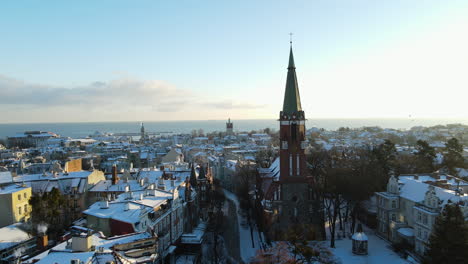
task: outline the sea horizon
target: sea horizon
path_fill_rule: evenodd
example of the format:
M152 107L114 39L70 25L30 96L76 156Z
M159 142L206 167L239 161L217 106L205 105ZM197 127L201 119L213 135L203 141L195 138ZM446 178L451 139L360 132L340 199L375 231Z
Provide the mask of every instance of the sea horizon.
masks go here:
M88 136L96 132L109 133L138 133L140 130L140 124L143 122L147 132L156 132L189 133L193 130L203 129L204 132L225 131L225 124L228 120L215 120L177 120L157 121L102 121L80 122L46 122L24 123L0 123L0 138L5 138L26 131L48 131L56 133L62 136L75 138ZM357 128L368 126L378 126L382 128L388 128L405 130L415 126L428 126L454 124L468 124L468 118L360 118L315 118L306 120L306 129L314 127L321 128L328 130L335 130L341 127ZM234 124L234 131L239 132L244 131L261 130L267 128L277 130L279 125L277 119L230 119Z

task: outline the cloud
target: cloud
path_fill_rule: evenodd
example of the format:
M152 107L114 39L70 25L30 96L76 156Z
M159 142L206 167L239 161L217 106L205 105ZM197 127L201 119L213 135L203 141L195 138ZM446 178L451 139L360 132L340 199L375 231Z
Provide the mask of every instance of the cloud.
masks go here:
M168 105L172 106L181 100L173 100L183 95L186 97L192 96L190 91L182 90L164 81L143 81L129 78L113 80L107 83L103 82L94 82L89 85L69 88L38 84L31 84L4 76L0 76L0 104L30 105L39 106L83 105L90 107L100 107L109 105L157 106L158 109L164 109L164 105Z
M266 107L262 104L244 103L234 102L231 100L223 100L225 101L215 102L211 102L204 104L205 106L220 109L254 109Z
M11 114L7 116L0 117L0 122L22 122L95 121L144 120L200 119L207 118L224 118L227 112L242 115L243 110L263 108L263 105L247 102L241 102L230 99L213 97L208 94L201 94L188 89L181 89L170 83L158 80L144 80L128 77L107 81L96 81L87 85L71 87L65 87L32 83L27 82L0 75L0 111L6 111Z

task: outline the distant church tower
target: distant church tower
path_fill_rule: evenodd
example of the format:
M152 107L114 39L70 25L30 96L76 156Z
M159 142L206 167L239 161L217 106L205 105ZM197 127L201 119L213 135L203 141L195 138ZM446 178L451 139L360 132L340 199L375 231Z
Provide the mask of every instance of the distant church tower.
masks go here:
M321 218L316 215L315 205L309 183L310 175L306 165L305 149L307 145L305 137L305 115L302 109L292 49L291 44L287 77L284 98L283 108L280 112L280 170L278 194L279 198L277 202L278 216L275 230L284 232L293 225L304 224L308 225L308 230L312 233L313 239L321 239L320 228L319 226Z
M227 123L226 124L226 134L229 135L233 135L233 124L230 120L230 118L229 118Z
M140 134L141 132L140 137L140 143L144 143L146 138L145 137L145 131L144 124L142 121L141 125Z

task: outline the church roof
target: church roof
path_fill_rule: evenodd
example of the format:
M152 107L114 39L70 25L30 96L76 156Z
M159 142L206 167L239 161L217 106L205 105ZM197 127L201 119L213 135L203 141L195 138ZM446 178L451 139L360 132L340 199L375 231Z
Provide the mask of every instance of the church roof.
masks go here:
M291 45L290 52L288 70L286 85L285 92L283 107L283 112L286 113L291 114L298 111L302 111L299 91L296 73L295 68L296 70L293 55L292 47Z

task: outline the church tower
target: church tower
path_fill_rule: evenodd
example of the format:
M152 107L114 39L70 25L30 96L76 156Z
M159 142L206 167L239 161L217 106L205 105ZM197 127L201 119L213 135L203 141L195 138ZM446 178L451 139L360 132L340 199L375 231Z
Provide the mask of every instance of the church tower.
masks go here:
M141 123L140 134L140 143L144 143L146 139L145 134L145 130L143 122Z
M280 112L280 171L277 194L278 200L275 201L277 214L274 229L277 236L294 226L303 225L310 239L321 239L319 224L321 219L315 212L316 203L314 202L310 186L310 175L306 165L305 149L307 145L305 137L305 115L302 109L292 47L291 45L289 57L289 63L284 98L283 108Z
M280 170L280 181L291 183L302 183L306 182L306 164L304 150L306 146L305 141L305 114L302 110L298 85L293 55L292 47L291 45L290 52L287 78L284 98L283 109L280 113Z
M229 135L233 135L233 124L230 119L229 117L227 124L226 122L226 134Z

